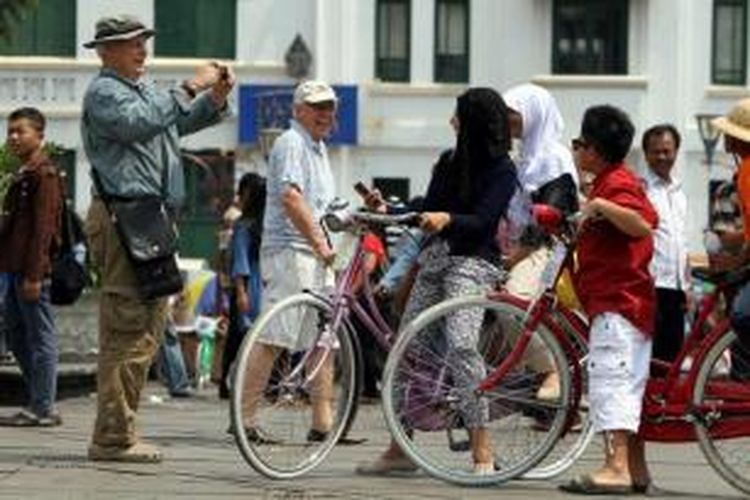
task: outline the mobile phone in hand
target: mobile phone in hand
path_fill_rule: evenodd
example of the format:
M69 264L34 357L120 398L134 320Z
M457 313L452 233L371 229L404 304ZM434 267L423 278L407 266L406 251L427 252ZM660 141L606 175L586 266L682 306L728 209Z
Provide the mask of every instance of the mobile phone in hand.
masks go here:
M362 182L360 181L356 183L353 186L355 190L361 197L366 198L371 195L371 190Z

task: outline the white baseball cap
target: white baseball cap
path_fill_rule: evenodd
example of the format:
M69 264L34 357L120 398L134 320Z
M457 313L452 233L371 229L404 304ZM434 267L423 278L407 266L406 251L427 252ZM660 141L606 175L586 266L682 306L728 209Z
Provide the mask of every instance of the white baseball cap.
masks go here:
M296 88L294 94L294 104L298 104L305 103L312 104L330 101L337 103L338 99L333 89L326 83L322 81L313 80L309 80L299 84Z

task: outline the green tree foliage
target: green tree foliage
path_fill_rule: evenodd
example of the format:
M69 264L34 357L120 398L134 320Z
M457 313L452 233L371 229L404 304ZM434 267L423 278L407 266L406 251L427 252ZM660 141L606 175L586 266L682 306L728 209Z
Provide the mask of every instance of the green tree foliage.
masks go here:
M3 144L0 148L0 208L12 179L13 175L19 167L20 163L19 159L10 152L7 145ZM62 153L63 149L60 145L50 142L44 144L44 150L47 155L54 160L57 155Z
M39 0L0 0L0 39L9 43L16 25L21 22L28 11L36 8L39 4Z

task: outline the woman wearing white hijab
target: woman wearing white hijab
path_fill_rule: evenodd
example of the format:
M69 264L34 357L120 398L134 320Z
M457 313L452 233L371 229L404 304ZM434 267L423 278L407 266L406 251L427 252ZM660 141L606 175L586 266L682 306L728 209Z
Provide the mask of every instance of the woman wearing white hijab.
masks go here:
M534 296L539 288L542 271L550 257L549 240L532 222L529 208L532 203L544 203L554 205L565 213L577 212L577 193L578 175L571 153L561 142L564 122L554 99L548 91L536 85L527 83L513 87L502 95L508 107L511 135L520 140L520 153L516 161L520 186L519 195L514 208L509 209L509 228L501 229L499 235L506 265L510 269L506 289L509 293L526 298ZM547 356L543 346L535 345L532 341L526 361L529 367L538 372L547 374L537 394L540 399L554 399L559 391L559 380L551 359Z

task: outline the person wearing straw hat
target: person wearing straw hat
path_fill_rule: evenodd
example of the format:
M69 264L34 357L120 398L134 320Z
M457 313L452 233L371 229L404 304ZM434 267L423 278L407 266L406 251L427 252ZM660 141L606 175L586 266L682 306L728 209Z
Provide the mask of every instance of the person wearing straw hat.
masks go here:
M128 15L103 17L96 24L94 38L83 44L85 48L95 49L103 66L89 85L84 96L81 129L84 148L92 167L92 175L96 186L86 223L92 256L100 271L101 283L97 385L97 415L89 451L90 460L129 462L160 462L161 454L157 448L138 439L135 428L135 416L148 368L161 340L165 327L167 312L167 298L144 300L138 295L134 270L121 244L102 197L136 199L151 196L161 197L169 208L178 209L184 197L184 177L178 138L219 122L225 116L227 97L235 82L231 69L216 63L207 63L197 68L195 75L169 91L158 90L153 83L144 79L148 40L156 33L135 17Z
M710 265L714 271L726 271L748 266L750 262L750 98L745 98L736 103L727 115L714 119L711 124L723 133L726 152L733 156L738 167L736 178L736 186L743 223L743 231L722 231L718 233L723 247L719 252L711 254ZM737 292L733 301L730 316L731 325L742 342L743 347L735 346L732 350L733 361L732 366L732 377L745 379L750 378L750 370L739 368L750 366L750 357L747 353L750 345L750 282L746 282ZM740 251L727 251L733 248L740 248Z

